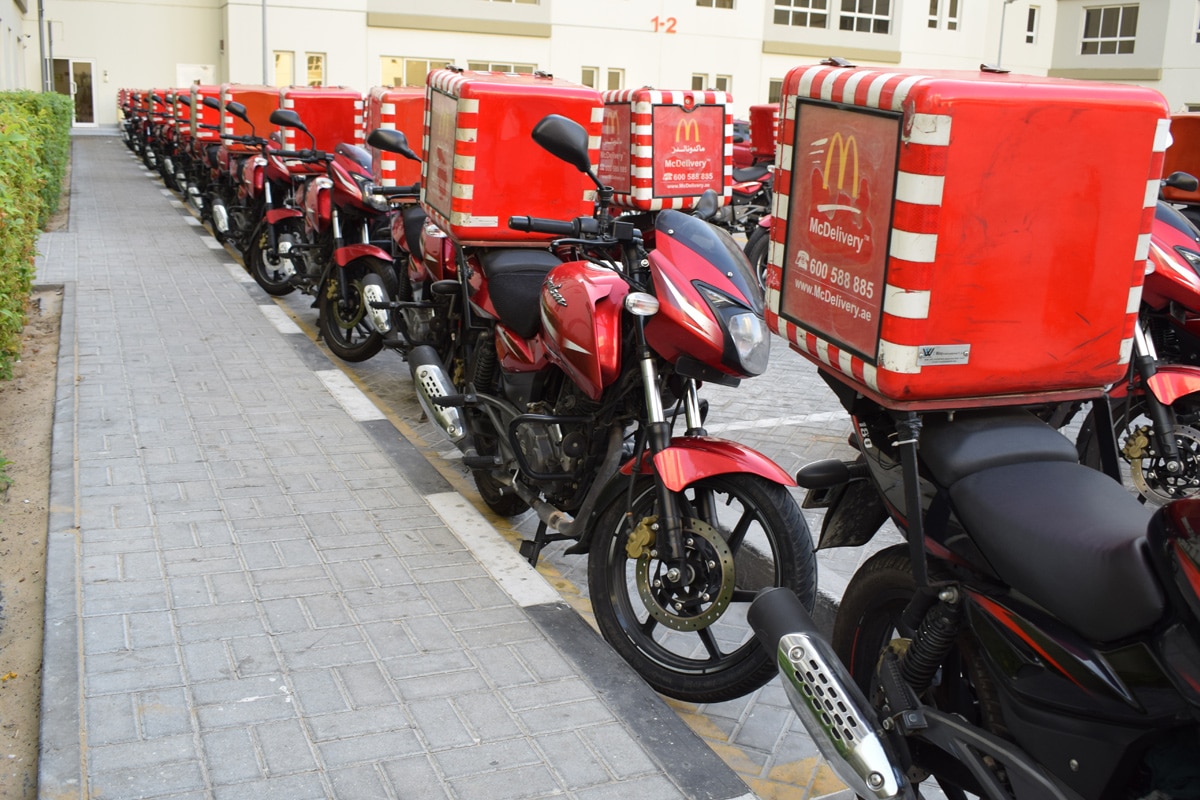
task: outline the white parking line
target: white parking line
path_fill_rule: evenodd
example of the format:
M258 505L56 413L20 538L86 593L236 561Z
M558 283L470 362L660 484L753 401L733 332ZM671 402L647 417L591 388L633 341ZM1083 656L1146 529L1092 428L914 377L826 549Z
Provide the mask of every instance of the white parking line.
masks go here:
M473 554L483 567L512 599L521 607L562 602L561 595L498 533L496 529L467 499L457 492L445 492L427 495L426 499L455 535Z
M362 422L387 419L386 417L364 393L355 386L348 376L339 369L314 371L316 375L343 408L355 421Z
M259 305L260 310L263 314L280 333L287 334L298 334L303 332L287 314L279 306L273 304ZM235 270L241 273L246 279L253 280L237 264L225 264L226 268L237 277Z
M811 414L787 417L739 421L722 424L705 425L705 429L710 436L730 431L823 423L838 420L845 420L845 414L837 412L819 412Z
M226 262L223 265L235 280L241 283L250 283L254 280L239 264ZM270 318L271 312L267 311L268 306L260 306ZM275 306L269 307L282 314L282 310ZM282 332L299 332L299 329L293 325L294 330L284 331ZM290 324L291 320L286 318L286 315L282 315Z

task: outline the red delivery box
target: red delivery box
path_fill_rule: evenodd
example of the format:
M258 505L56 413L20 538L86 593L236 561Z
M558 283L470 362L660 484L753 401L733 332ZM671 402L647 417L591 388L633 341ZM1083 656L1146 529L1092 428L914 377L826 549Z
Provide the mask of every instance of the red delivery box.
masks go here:
M1171 123L1171 131L1172 141L1166 151L1163 172L1164 177L1176 171L1186 172L1200 179L1200 113L1193 112L1173 115ZM1200 190L1185 191L1172 187L1163 187L1163 196L1167 201L1191 204L1200 203Z
M782 129L768 270L768 323L802 353L880 402L900 408L1019 402L1064 393L1086 396L1123 377L1129 361L1163 156L1169 137L1168 108L1160 93L1140 87L979 72L930 72L818 65L794 68L785 78Z
M421 156L425 106L425 87L380 87L370 88L366 100L364 134L368 135L374 130L383 128L401 131L405 134L409 145L416 155ZM393 153L378 150L368 146L372 156L372 171L376 182L385 186L410 185L420 180L421 163Z
M775 157L779 122L779 104L760 104L750 106L750 135L753 154L755 163L773 161Z
M588 130L593 165L598 160L602 106L598 91L541 73L525 74L467 71L450 68L431 71L427 77L427 110L424 134L421 202L432 219L459 243L541 243L553 237L508 229L508 217L520 215L566 220L593 212L595 186L589 178L537 145L530 135L537 122L554 113L573 120Z
M315 148L331 153L338 144L363 145L363 97L358 91L338 86L290 86L278 89L278 107L295 111L315 140ZM311 146L308 137L302 132L292 128L282 128L286 149L304 149Z
M273 124L269 122L270 113L279 108L279 100L278 89L261 85L227 83L220 86L220 99L222 104L221 121L221 132L226 135L234 135L243 136L253 134L263 137L268 136L273 129ZM232 101L244 105L251 125L224 110L224 105ZM225 141L228 150L244 150L257 149L243 143Z
M729 93L713 91L664 91L642 88L603 92L604 114L598 175L601 182L615 190L614 204L643 211L693 208L704 191L712 188L727 205L731 195L733 160L731 100Z
M221 120L219 111L203 104L204 97L212 97L220 100L220 86L215 85L193 84L190 88L192 111L190 119L190 128L192 139L200 141L216 141L219 137Z

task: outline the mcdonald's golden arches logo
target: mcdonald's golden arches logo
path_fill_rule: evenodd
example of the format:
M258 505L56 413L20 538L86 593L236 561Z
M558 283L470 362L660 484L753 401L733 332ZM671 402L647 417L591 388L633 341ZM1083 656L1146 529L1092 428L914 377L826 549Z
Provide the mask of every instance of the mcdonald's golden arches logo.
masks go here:
M675 136L676 143L693 141L699 143L700 137L699 125L696 119L688 119L684 118L679 120L676 127Z
M840 131L835 133L830 138L825 160L823 175L823 188L828 189L830 184L831 167L836 153L838 162L837 179L837 191L844 191L847 163L852 160L852 167L850 192L851 198L857 198L859 191L859 160L857 143L853 134L843 138Z

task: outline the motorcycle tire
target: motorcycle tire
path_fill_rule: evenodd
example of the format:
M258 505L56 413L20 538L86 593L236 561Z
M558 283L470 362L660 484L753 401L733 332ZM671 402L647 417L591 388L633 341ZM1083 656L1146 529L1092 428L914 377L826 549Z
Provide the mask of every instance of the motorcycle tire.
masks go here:
M639 521L654 514L658 496L653 480L638 480L631 497L624 491L598 515L592 534L588 568L589 595L602 637L658 692L679 700L701 703L733 700L759 688L777 675L774 660L758 643L746 620L746 609L759 590L773 586L790 587L811 610L816 600L817 570L812 542L803 514L786 488L753 474L720 474L695 482L676 495L685 504L684 535L691 564L703 588L690 593L664 589L658 577L665 567L648 546L639 557L626 551L631 531L627 518Z
M367 274L374 274L380 277L390 296L394 296L395 288L394 270L391 265L376 257L363 256L338 269L344 270L348 292L344 297L340 290L339 277L334 270L330 272L318 291L318 328L327 347L342 360L353 363L365 361L381 351L383 343L382 335L370 326L361 293L362 281Z
M289 295L295 288L281 268L286 260L276 255L273 259L267 255L268 241L267 225L264 220L255 230L250 239L245 258L246 267L257 284L269 295L277 297ZM277 223L277 236L291 232L298 241L302 235L302 223L297 219L285 219Z
M768 261L769 241L769 230L762 227L756 227L749 236L744 251L758 280L760 288L766 292L766 273Z
M1152 506L1159 506L1178 498L1200 496L1200 430L1188 425L1176 424L1175 437L1184 465L1183 473L1173 475L1167 471L1164 461L1150 454L1134 467L1128 456L1118 453L1123 483L1145 503ZM1125 400L1113 403L1112 417L1119 451L1129 448L1129 438L1138 435L1139 430L1152 428L1144 396L1134 395ZM1096 469L1101 469L1100 447L1094 411L1089 411L1075 440L1081 463ZM1153 434L1149 435L1147 445L1153 447ZM1177 406L1191 398L1177 400Z
M876 676L883 652L900 635L897 630L899 619L915 592L915 582L907 544L898 544L880 551L866 560L848 581L836 615L831 640L834 650L866 697L874 704L880 703ZM982 727L1001 736L1005 735L1000 705L986 673L973 634L964 629L941 665L938 678L923 699L943 711L959 714L971 724ZM963 792L979 793L976 783L964 766L933 747L922 747L919 741L909 740L918 772L931 774L949 797L961 797ZM930 564L930 581L950 579Z

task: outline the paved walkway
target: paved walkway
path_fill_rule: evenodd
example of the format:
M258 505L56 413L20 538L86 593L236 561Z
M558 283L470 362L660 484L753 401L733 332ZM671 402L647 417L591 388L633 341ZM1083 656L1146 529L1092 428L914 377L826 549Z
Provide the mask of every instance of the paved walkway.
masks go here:
M386 414L364 412L367 396L298 329L114 136L77 136L75 140L69 229L42 235L37 280L65 286L51 491L40 793L43 798L686 798L819 797L838 789L790 721L782 691L774 684L750 699L799 768L750 788L733 768L738 752L717 753L692 730L727 724L698 710L688 724L619 660L543 576L529 567ZM729 724L754 731L749 714Z

